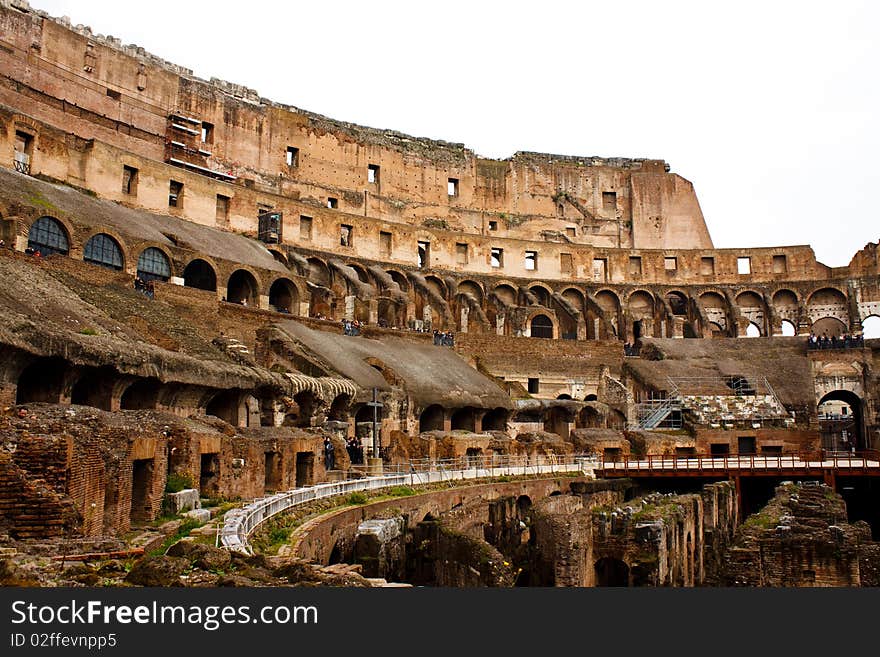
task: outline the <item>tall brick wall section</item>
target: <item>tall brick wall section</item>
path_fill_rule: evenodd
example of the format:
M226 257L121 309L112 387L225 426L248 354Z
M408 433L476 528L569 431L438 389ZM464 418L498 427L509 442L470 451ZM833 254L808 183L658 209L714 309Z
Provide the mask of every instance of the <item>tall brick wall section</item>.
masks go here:
M608 366L612 374L619 376L623 360L623 348L620 341L580 341L556 340L471 333L455 333L455 351L467 359L478 359L493 375L502 376L509 370L513 372L528 372L530 377L539 377L544 374L566 372L572 377L583 376L583 368Z

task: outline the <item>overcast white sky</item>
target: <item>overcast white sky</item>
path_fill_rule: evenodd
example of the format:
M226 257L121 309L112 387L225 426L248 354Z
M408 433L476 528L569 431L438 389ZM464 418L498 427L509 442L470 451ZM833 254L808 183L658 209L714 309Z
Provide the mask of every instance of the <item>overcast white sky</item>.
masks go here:
M662 158L694 185L716 247L810 244L824 264L842 267L866 242L878 240L874 191L880 188L880 84L880 3L841 0L820 2L741 1L733 3L667 0L581 2L385 1L333 2L207 1L31 0L31 5L142 47L205 78L216 77L255 88L262 96L345 121L462 143L480 155L504 159L520 149L563 154Z

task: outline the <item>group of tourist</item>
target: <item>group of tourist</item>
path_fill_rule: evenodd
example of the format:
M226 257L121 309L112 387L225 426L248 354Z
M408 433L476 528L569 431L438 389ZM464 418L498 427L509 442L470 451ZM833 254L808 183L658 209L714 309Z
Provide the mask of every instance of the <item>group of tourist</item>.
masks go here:
M35 249L29 246L25 249L25 254L27 255L31 255L38 258L42 256L42 255L39 249Z
M134 281L134 288L152 300L154 297L154 286L153 281L147 281L143 280L140 276L137 276Z
M361 323L357 319L353 320L343 319L341 321L343 327L344 335L351 336L359 336L360 334Z
M354 437L349 437L346 442L346 450L349 456L349 458L352 464L362 464L364 457L363 448L359 439Z
M852 348L860 348L864 346L864 339L863 335L853 335L845 333L840 336L833 335L829 337L826 331L820 336L811 333L809 338L808 347L811 349L829 349Z
M433 335L433 344L436 346L445 346L454 347L454 333L450 331L441 332L441 331L434 330Z

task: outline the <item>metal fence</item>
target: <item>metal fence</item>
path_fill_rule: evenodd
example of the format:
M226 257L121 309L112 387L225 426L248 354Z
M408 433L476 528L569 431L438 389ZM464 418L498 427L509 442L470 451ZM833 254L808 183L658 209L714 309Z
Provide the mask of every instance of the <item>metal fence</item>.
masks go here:
M254 553L247 539L259 525L276 515L311 501L348 494L359 491L371 491L401 485L420 485L447 481L466 480L507 476L535 475L570 472L592 473L599 463L595 457L582 455L567 456L545 455L536 457L508 456L467 456L456 459L416 460L394 466L385 466L383 475L321 484L280 493L256 500L246 506L226 512L223 525L218 529L216 544L227 549L247 554ZM395 468L395 472L387 473L388 468Z

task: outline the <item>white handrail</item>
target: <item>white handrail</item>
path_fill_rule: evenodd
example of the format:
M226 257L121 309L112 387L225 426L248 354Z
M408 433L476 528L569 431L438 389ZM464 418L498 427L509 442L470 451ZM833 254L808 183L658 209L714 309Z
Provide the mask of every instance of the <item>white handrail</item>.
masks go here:
M416 485L451 480L460 480L531 474L550 474L560 472L577 472L592 473L598 464L596 457L580 455L548 459L548 457L466 457L462 459L428 460L416 461L396 466L407 471L379 476L325 483L284 492L258 499L243 507L231 510L225 514L223 524L218 530L216 544L229 550L247 554L254 554L248 540L253 531L261 524L273 516L310 501L343 495L357 491L369 491L401 485ZM471 463L470 467L451 469L445 466L450 463L459 464L464 462Z

